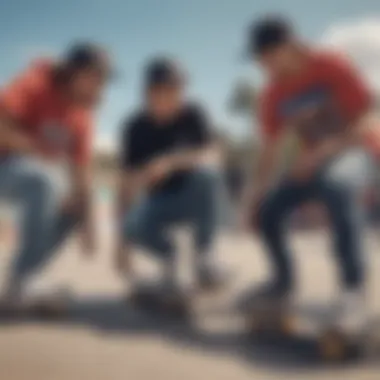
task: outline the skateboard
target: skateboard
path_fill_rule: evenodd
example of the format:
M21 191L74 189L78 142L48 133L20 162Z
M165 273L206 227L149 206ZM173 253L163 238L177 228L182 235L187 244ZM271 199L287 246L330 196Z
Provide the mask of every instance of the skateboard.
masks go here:
M15 307L4 305L1 308L0 314L3 319L14 320L32 319L45 320L56 320L64 318L68 315L72 298L70 293L62 291L52 295L48 295L40 296L30 300L25 301Z
M219 271L214 274L215 277L212 280L211 278L198 280L198 291L197 289L198 294L213 295L221 293L229 286L232 282L235 277L236 273L230 270L228 271Z
M302 358L327 363L341 363L352 360L368 358L380 357L380 319L374 319L368 322L364 328L350 332L345 331L335 324L331 323L331 319L316 318L312 321L310 316L308 327L305 329L305 322L295 308L280 306L276 305L271 309L255 309L245 313L246 328L250 339L254 342L263 344L276 349L291 351Z
M27 316L48 320L56 320L61 319L68 315L69 311L70 302L71 298L66 295L57 295L50 297L42 297L34 300L25 306L23 313Z
M170 317L177 319L186 320L190 317L191 311L191 295L183 291L173 291L172 293L168 293L167 289L164 289L160 283L151 281L153 282L145 282L137 284L134 286L127 300L135 307L140 310L163 316Z

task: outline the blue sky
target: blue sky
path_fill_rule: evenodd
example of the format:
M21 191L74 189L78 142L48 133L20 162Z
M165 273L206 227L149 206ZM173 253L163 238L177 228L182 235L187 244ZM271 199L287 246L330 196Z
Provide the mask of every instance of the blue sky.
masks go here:
M111 86L99 114L97 125L97 133L114 135L120 121L139 101L139 83L142 63L156 53L171 53L182 61L190 72L192 79L191 91L207 104L216 122L233 131L243 127L226 112L225 104L233 84L239 79L255 75L248 65L240 61L239 57L244 41L244 32L247 25L256 16L270 12L283 12L293 18L308 39L318 40L325 30L343 20L363 18L380 12L380 1L376 0L233 0L0 0L0 49L1 53L0 68L0 83L4 83L33 58L41 54L57 54L72 40L89 38L107 45L115 56L118 68L122 73L122 80Z

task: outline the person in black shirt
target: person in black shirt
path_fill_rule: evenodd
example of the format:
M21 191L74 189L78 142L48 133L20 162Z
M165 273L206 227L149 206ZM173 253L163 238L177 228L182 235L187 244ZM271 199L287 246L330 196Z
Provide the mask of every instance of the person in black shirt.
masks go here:
M219 177L217 172L205 166L205 158L212 148L212 138L207 118L200 107L185 100L185 78L179 67L172 60L161 58L153 61L147 68L145 82L145 90L146 102L143 108L129 119L125 124L121 141L121 152L122 182L120 186L118 211L121 218L122 230L118 252L118 264L124 271L129 262L129 243L142 246L162 259L165 267L164 278L172 286L176 286L174 265L175 247L167 233L168 228L174 225L185 223L190 224L194 232L194 245L197 252L197 277L199 286L213 286L216 279L215 271L211 271L210 252L216 228L217 204L216 192L218 191Z

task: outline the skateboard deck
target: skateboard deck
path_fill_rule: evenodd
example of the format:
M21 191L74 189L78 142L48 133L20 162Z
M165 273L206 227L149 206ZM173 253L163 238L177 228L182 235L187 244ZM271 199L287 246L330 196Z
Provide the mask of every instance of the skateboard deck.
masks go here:
M192 299L191 294L181 291L173 291L173 293L169 293L159 282L151 281L147 281L135 285L132 290L128 298L129 302L138 309L147 312L162 316L171 317L178 319L188 319L191 312L191 301Z
M245 315L246 326L249 339L254 342L275 350L286 350L306 360L333 363L339 363L359 359L380 357L380 319L374 319L366 324L364 328L349 332L343 330L329 320L321 317L301 316L296 308L289 308L266 315L262 313L251 313Z
M41 296L32 299L24 302L16 306L2 306L0 313L2 319L11 320L38 319L36 320L55 320L63 318L68 315L72 298L70 294L61 292L56 294Z
M359 336L355 337L339 332L339 330L331 329L321 333L316 333L301 331L296 331L286 334L277 333L270 336L262 334L250 335L250 342L273 353L278 352L286 353L292 355L302 362L312 363L341 364L349 362L363 360L368 361L378 361L380 356L379 347L379 339L371 336Z
M222 293L226 289L228 288L229 284L231 284L236 276L236 272L231 270L223 270L219 269L214 274L215 278L211 279L203 279L199 284L197 292L201 295L213 295Z
M66 298L41 298L35 300L26 306L23 311L26 316L30 315L29 316L43 319L52 320L64 318L68 314L69 310L70 300Z
M257 299L251 296L253 292L248 292L239 299L236 306L238 311L244 318L247 335L251 341L274 350L287 350L305 359L329 362L342 362L353 359L380 357L380 316L368 321L363 328L358 328L354 331L345 331L339 327L339 323L334 322L339 320L336 307L308 307L292 304L289 299L280 300Z

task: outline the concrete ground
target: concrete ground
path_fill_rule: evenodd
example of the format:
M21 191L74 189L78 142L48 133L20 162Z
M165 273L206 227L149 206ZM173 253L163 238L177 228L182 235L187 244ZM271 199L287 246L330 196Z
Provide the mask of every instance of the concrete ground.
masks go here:
M124 379L133 380L181 380L192 379L205 380L299 379L337 379L374 380L380 378L379 360L375 363L357 363L334 368L306 364L291 350L272 350L246 343L242 323L229 310L234 294L251 282L265 278L268 269L260 245L248 237L225 234L219 237L217 253L220 260L236 271L236 277L228 292L219 297L205 298L198 302L193 324L169 323L154 317L137 313L122 302L123 283L114 273L111 252L111 241L112 231L102 215L99 235L101 243L95 258L90 260L80 256L75 240L71 241L54 261L39 274L34 285L54 288L69 287L75 295L71 312L65 321L53 324L29 322L0 325L0 378L6 380L76 380L88 378L92 380ZM292 237L299 283L298 300L306 313L320 310L330 302L336 293L335 268L328 252L327 238L321 231ZM368 260L370 273L369 290L371 309L380 312L380 257L375 235L368 233L368 240L370 248ZM147 258L141 257L137 261L137 265L142 274L151 275L156 269ZM3 249L0 259L0 269L3 277L11 256ZM186 267L187 256L181 257L182 267Z

